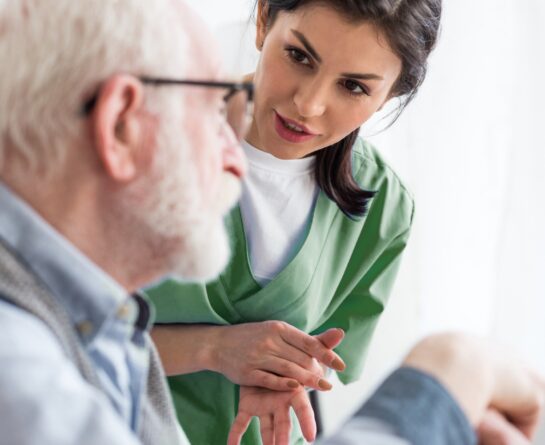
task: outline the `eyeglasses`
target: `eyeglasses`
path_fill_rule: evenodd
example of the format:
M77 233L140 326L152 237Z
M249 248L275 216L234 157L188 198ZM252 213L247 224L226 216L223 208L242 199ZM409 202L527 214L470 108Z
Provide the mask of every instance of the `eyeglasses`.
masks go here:
M222 111L227 122L232 129L236 137L240 140L245 136L252 118L253 112L253 100L254 90L253 83L249 82L230 82L187 80L180 80L164 78L145 77L139 77L139 80L145 84L156 86L173 86L178 85L226 89L227 91L223 98L225 103L225 107ZM82 115L89 115L95 106L99 95L95 95L82 106Z

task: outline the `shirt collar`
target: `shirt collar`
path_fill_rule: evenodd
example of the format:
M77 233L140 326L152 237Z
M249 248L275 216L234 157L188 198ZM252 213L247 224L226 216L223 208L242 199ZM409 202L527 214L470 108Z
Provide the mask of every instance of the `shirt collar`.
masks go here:
M15 252L40 279L58 301L66 310L84 342L91 342L108 318L119 317L120 309L128 305L129 310L122 311L133 323L138 317L138 309L134 310L135 304L124 288L95 264L50 225L25 202L0 182L0 239Z

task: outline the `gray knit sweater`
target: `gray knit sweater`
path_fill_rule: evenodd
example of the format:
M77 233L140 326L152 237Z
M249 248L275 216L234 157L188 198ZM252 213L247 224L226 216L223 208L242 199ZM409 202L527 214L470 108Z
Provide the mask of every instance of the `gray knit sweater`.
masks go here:
M76 330L63 307L57 303L55 298L31 271L7 248L0 242L0 298L30 313L45 323L55 336L68 357L78 369L84 379L101 391L102 389L91 361L81 343ZM147 390L142 403L141 421L138 434L142 444L149 445L176 445L185 443L180 435L179 429L172 405L171 398L165 382L164 373L156 350L148 335L150 362Z

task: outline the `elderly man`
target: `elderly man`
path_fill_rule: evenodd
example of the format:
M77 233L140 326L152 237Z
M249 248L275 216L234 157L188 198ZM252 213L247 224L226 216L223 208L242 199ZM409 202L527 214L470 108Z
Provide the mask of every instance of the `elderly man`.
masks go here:
M148 333L152 312L144 298L129 293L169 272L190 278L203 279L217 275L228 259L228 246L221 218L239 196L239 179L246 168L233 132L242 124L244 109L231 106L233 130L226 124L224 96L232 88L231 100L244 104L249 87L208 82L193 84L170 82L163 78L219 80L218 58L211 55L210 38L199 34L194 15L180 1L105 0L12 0L0 3L0 309L0 442L8 444L90 444L183 443L165 386L162 371Z
M248 85L221 82L212 43L192 13L177 0L8 0L0 3L0 297L0 441L7 444L185 444L185 438L176 423L158 357L148 335L152 309L134 290L171 272L187 278L204 279L215 276L226 263L229 251L220 219L238 197L238 181L246 168L234 136L243 134L244 111L251 89ZM534 425L538 404L527 392L530 379L525 373L517 380L514 369L492 366L469 397L462 382L469 372L468 360L451 360L461 348L444 348L437 339L420 351L417 346L403 369L386 382L356 418L333 440L363 443L397 444L403 438L417 441L426 436L409 435L407 427L414 418L391 406L396 394L409 403L416 396L405 391L410 383L424 403L412 413L420 413L437 400L444 409L428 419L419 418L419 429L434 434L434 445L471 437L471 421L478 424L490 404L523 423L520 430L529 435ZM446 431L450 420L455 419L454 435ZM534 417L516 416L522 411Z
M224 82L212 39L195 15L179 0L12 0L0 3L0 261L0 436L5 443L76 444L174 444L186 442L176 421L158 357L148 333L153 310L135 290L167 274L201 280L216 276L226 264L229 250L222 218L239 196L239 180L246 168L236 136L243 135L252 88L251 84ZM331 352L319 339L309 337L319 352Z

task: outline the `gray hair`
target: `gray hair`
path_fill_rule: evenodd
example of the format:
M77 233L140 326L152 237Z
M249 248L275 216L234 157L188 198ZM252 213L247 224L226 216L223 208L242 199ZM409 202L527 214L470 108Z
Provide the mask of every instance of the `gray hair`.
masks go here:
M79 113L84 100L96 92L101 82L115 73L124 73L179 77L185 70L184 57L188 42L174 0L0 0L0 170L4 164L8 149L29 165L25 170L50 172L59 168L70 146L80 141L84 132L84 122Z

